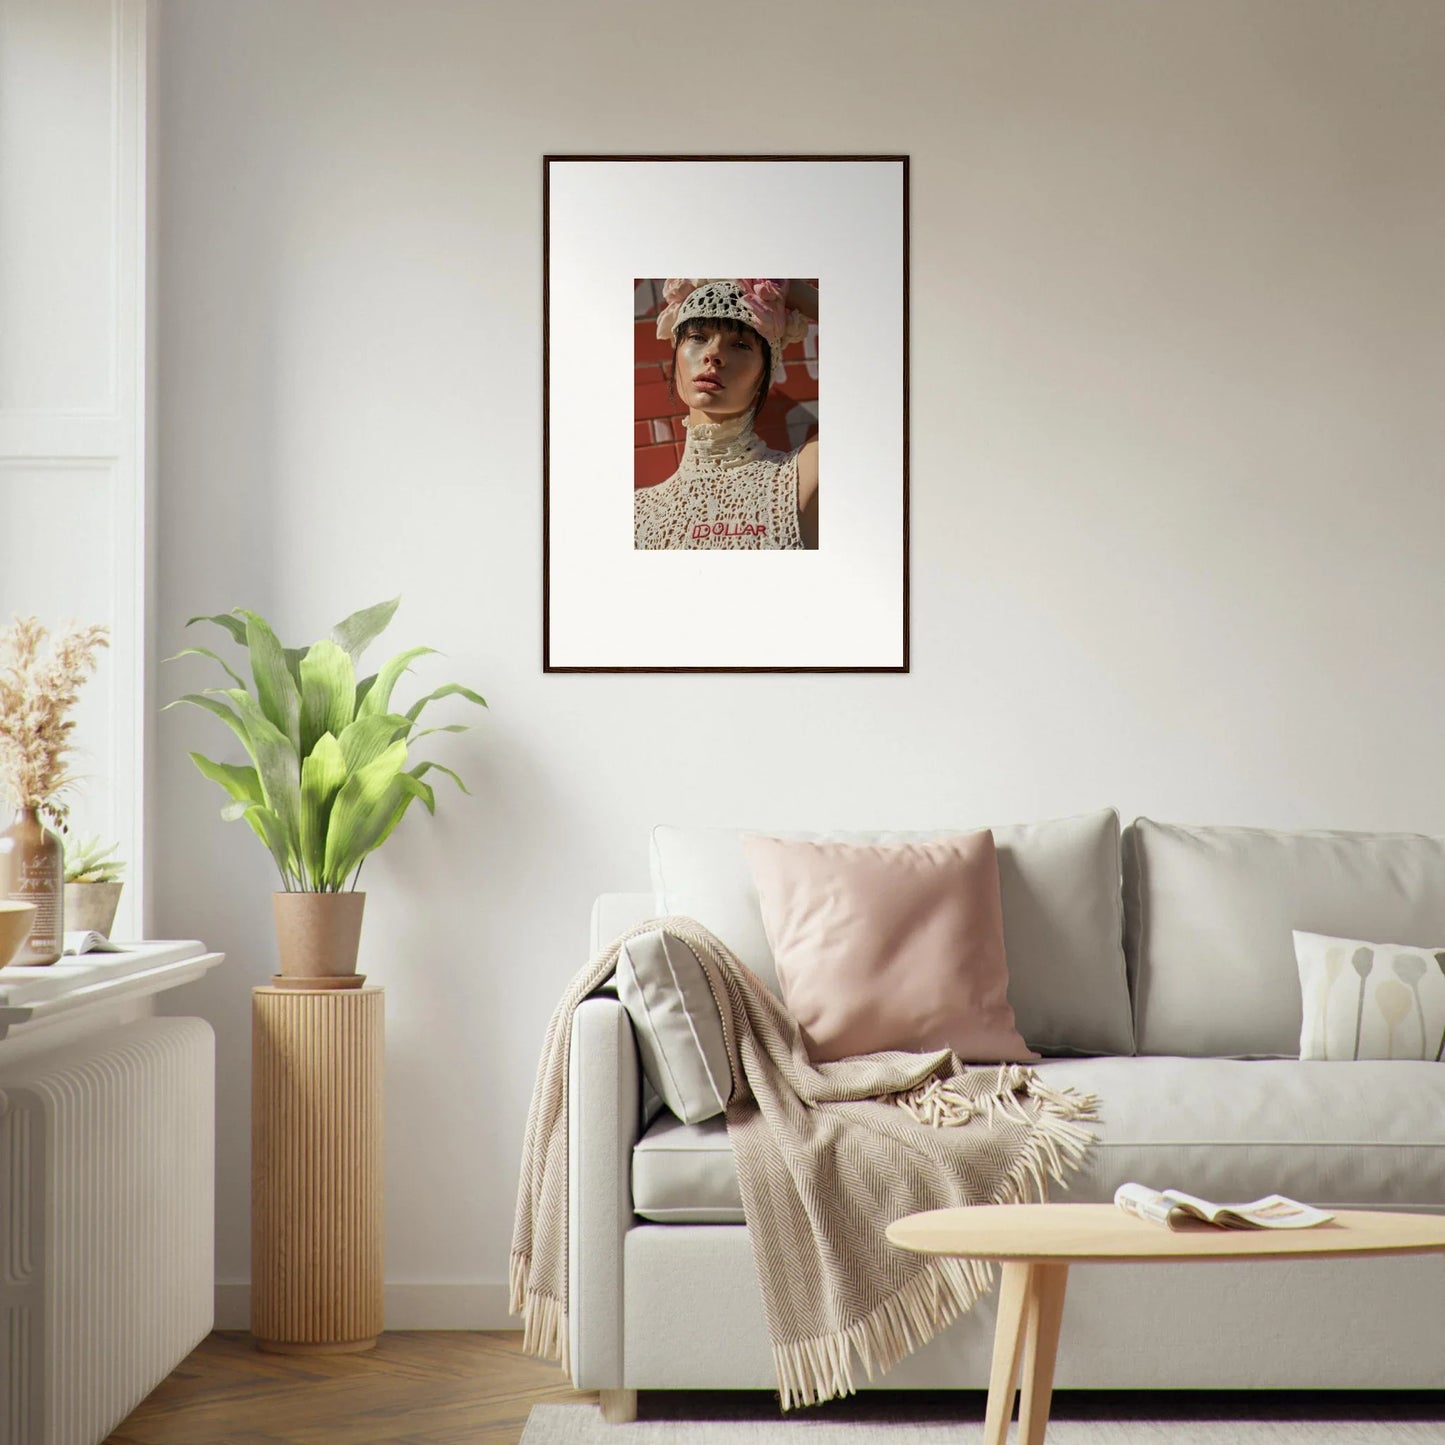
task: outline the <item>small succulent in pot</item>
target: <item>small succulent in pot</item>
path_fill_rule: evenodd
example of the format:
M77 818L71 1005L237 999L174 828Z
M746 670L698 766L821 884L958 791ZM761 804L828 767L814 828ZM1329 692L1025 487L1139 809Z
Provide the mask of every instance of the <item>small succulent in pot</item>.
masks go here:
M119 844L103 845L97 837L66 844L64 860L64 909L68 931L92 931L109 938L122 892L125 863L114 856L118 850Z
M114 857L119 848L118 844L103 845L98 838L92 837L73 843L67 843L65 853L65 883L70 884L117 884L123 881L121 876L126 866L124 862Z

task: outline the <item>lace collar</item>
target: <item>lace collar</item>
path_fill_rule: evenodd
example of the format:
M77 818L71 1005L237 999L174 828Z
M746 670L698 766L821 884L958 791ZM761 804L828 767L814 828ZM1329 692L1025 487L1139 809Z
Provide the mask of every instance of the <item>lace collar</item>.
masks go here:
M715 423L691 424L686 417L683 423L687 434L680 471L700 464L709 469L743 465L769 450L753 429L753 410L739 416Z

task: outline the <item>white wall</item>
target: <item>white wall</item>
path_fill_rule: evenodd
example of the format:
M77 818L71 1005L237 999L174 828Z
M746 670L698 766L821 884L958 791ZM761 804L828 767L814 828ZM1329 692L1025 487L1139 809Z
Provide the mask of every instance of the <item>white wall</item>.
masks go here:
M388 988L388 1322L500 1324L516 1160L541 1032L562 984L583 961L588 904L598 890L645 884L647 827L658 820L756 825L969 825L1050 817L1106 804L1168 820L1445 831L1441 745L1445 407L1445 8L1433 1L1212 0L1208 3L734 4L724 30L745 39L743 62L710 60L697 21L674 6L186 0L165 6L160 48L160 648L174 651L185 616L246 603L307 641L355 606L403 593L391 641L446 649L423 678L475 683L494 705L479 731L443 744L476 793L411 820L369 868L363 970ZM897 153L913 156L913 672L907 676L546 677L540 672L540 157L547 152L696 150ZM248 990L273 972L268 861L184 757L219 735L173 711L159 724L157 927L226 949L229 964L173 1003L211 1018L221 1037L220 1279L247 1277ZM181 664L162 673L163 694L182 690Z

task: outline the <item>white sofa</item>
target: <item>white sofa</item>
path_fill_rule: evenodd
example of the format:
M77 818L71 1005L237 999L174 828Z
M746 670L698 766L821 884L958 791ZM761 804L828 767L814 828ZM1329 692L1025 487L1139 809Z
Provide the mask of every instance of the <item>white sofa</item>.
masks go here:
M1325 1206L1445 1212L1445 1065L1419 1062L1300 1062L1301 1001L1291 928L1391 943L1445 941L1445 838L1175 827L1138 820L1120 838L1117 816L1107 812L1025 828L997 829L1012 1004L1048 1082L1099 1095L1098 1145L1060 1200L1103 1202L1127 1179L1233 1200L1277 1191ZM570 1336L573 1383L588 1390L773 1389L773 1366L723 1119L686 1127L662 1110L642 1077L629 1016L607 987L579 1007L570 1056ZM1072 1271L1056 1375L1057 1388L1441 1388L1445 1383L1445 1259L1083 1267ZM653 893L602 895L592 917L594 949L641 920L669 911L696 916L766 978L772 963L735 832L661 829L654 832ZM873 1385L888 1388L986 1388L994 1322L993 1297ZM832 834L815 836L886 839L928 835Z

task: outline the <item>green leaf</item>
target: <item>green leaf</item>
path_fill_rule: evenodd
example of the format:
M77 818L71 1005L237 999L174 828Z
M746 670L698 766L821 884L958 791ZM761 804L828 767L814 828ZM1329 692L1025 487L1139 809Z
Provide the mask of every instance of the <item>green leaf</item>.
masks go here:
M378 680L376 674L372 674L358 681L356 691L356 705L359 712L363 702Z
M358 709L358 716L367 716L389 711L392 692L396 683L416 657L437 652L434 648L422 646L404 651L387 661L377 675L375 685L368 690Z
M244 681L220 655L208 648L197 646L183 649L164 661L172 662L191 655L199 655L210 659L219 664L238 686L245 686Z
M328 827L333 801L348 778L347 764L336 738L328 731L319 738L314 749L301 764L300 856L304 870L313 888L321 888L325 882L325 855Z
M287 667L284 652L278 639L268 624L258 614L242 609L241 614L246 620L246 644L249 651L257 698L266 717L288 738L295 749L300 750L300 698L297 686Z
M222 693L233 702L248 734L248 748L259 773L266 805L273 814L288 840L289 857L296 858L299 847L300 769L298 756L290 740L264 713L256 700L243 689L226 689Z
M434 769L447 775L454 781L462 792L470 797L470 792L458 774L441 764L431 761L425 761L410 771L410 776L419 780L426 772Z
M390 622L402 599L399 597L377 604L352 614L334 627L331 634L331 640L348 653L353 664L357 662L364 651L386 627Z
M254 831L271 853L279 871L284 887L289 890L295 878L286 830L273 812L262 804L248 804L243 815Z
M483 707L487 706L485 699L475 692L459 684L452 683L439 688L418 701L407 711L407 717L414 721L418 718L425 706L432 701L452 695L459 695L467 700Z
M372 852L380 848L388 839L403 817L413 798L421 797L425 803L431 792L427 785L419 782L410 774L402 773L397 780L398 797L393 806L393 813L373 845ZM434 813L434 796L429 805Z
M360 770L352 773L336 797L326 838L324 874L338 886L376 844L394 809L393 788L406 760L406 744L398 740Z
M246 632L244 623L234 614L219 614L217 615L200 615L189 618L186 624L188 627L198 622L209 622L225 629L231 636L233 640L242 646L246 646Z
M300 662L308 649L304 648L283 648L283 656L289 673L299 689L301 684L300 673Z
M434 816L436 809L435 794L431 786L420 781L417 776L415 770L400 775L404 778L409 778L411 786L407 786L407 791L421 800L427 808L428 813Z
M264 801L263 791L258 772L255 768L215 762L196 752L191 752L189 756L197 768L206 778L222 786L231 797L239 803L260 803Z
M167 710L182 703L196 706L220 718L238 737L254 762L255 755L252 749L250 736L240 716L230 707L207 695L187 694L166 705L162 710Z
M303 759L309 756L320 737L327 732L337 739L352 721L354 714L355 682L354 669L350 655L334 642L322 639L307 650L299 665L301 683L300 752Z
M372 717L358 718L344 729L338 739L350 773L357 772L383 753L410 726L405 718L396 714L385 713Z

